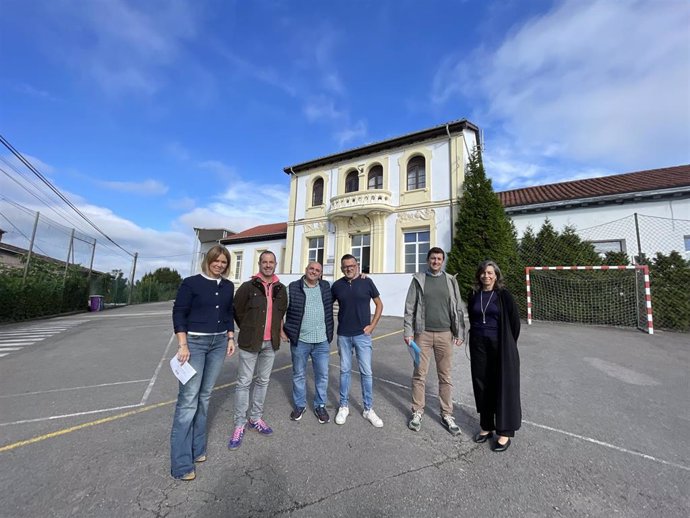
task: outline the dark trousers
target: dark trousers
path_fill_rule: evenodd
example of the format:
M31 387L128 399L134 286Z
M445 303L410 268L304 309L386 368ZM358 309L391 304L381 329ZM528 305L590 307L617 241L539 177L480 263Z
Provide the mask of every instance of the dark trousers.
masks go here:
M491 431L495 429L495 417L498 404L498 395L499 373L500 366L498 354L498 337L484 336L474 336L471 332L470 338L471 372L476 405L480 416L480 426L482 430ZM496 434L508 437L514 437L514 430L496 430Z

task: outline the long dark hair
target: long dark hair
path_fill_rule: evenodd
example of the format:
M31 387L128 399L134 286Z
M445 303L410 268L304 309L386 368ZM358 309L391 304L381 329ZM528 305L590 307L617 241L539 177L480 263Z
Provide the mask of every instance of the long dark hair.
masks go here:
M475 276L473 288L474 292L481 291L483 286L480 279L481 274L485 271L487 267L491 266L494 270L496 275L496 280L494 285L494 289L500 290L504 288L504 284L502 272L494 260L485 260L479 264Z

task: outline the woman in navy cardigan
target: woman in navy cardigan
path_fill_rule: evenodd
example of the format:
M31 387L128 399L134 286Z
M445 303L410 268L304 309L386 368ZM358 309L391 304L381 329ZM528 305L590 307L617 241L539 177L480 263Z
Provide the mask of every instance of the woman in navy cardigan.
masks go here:
M224 246L216 245L208 251L202 265L202 273L184 279L178 291L173 308L173 324L178 343L177 358L181 364L188 362L197 372L184 385L180 383L171 434L171 473L174 478L189 481L196 478L194 463L206 461L207 425L207 411L211 393L222 367L225 355L230 356L235 352L234 338L233 305L234 285L225 278L230 262L230 254Z

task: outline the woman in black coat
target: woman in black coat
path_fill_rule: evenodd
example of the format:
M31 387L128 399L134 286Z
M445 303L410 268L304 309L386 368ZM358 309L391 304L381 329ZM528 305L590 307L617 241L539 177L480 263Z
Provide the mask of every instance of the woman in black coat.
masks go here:
M474 441L478 443L486 442L496 431L497 439L492 450L498 452L504 451L511 445L511 438L521 425L520 385L519 376L520 365L517 343L520 330L519 312L512 296L504 287L501 271L494 261L484 261L479 265L475 277L475 285L472 293L468 299L468 310L470 322L470 346L472 379L477 411L480 415L480 430L474 437Z

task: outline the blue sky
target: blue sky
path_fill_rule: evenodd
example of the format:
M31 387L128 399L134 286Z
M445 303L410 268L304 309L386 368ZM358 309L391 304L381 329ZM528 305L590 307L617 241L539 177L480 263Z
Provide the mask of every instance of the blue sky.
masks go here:
M139 272L170 264L188 274L194 227L224 227L239 231L254 225L286 220L289 183L282 167L465 117L484 129L486 169L496 190L690 163L690 3L685 0L379 1L327 2L323 1L125 0L3 0L0 27L0 132L115 241L142 256ZM0 195L61 222L61 218L9 177L32 189L26 173L1 149ZM1 212L27 235L27 218L12 213L7 201L0 199ZM95 264L104 270L127 257L98 250ZM25 247L25 238L0 217L0 228L11 230L5 240Z

